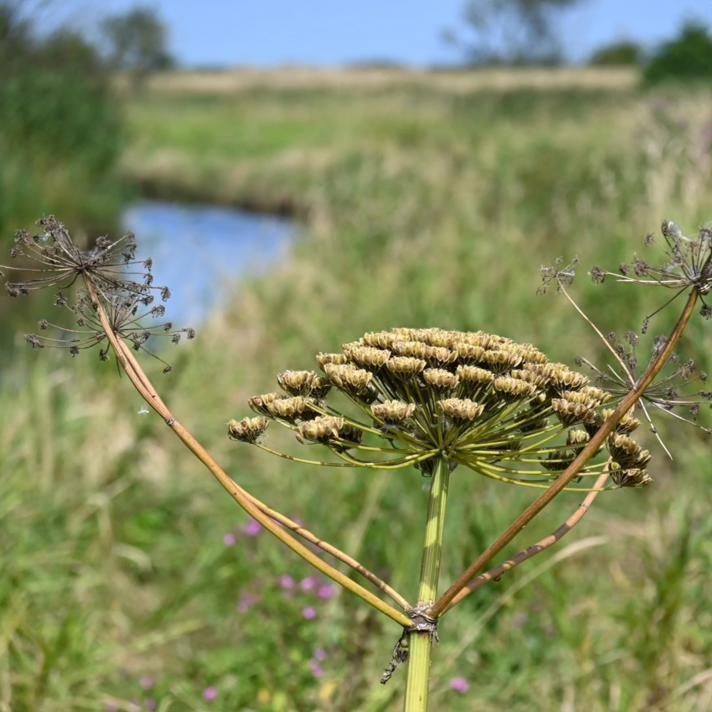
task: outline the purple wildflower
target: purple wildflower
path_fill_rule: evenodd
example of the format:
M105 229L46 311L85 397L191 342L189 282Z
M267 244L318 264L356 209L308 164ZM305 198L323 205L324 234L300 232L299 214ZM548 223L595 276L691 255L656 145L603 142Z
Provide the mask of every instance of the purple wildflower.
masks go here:
M223 542L226 547L231 547L236 545L237 539L234 533L226 533L223 538Z
M253 605L259 601L259 597L253 594L249 593L245 593L240 596L237 607L238 612L242 613L246 613Z
M282 589L286 591L290 591L294 589L295 585L295 582L293 577L289 575L283 575L279 577L279 584Z
M310 660L309 665L312 673L315 678L319 678L323 677L324 671L322 667L318 661L314 660Z
M218 696L218 691L216 687L211 686L207 688L203 691L203 699L207 702L211 702L215 700Z
M317 591L317 595L320 599L325 600L330 600L336 596L338 591L336 586L332 584L328 583L320 586Z
M328 657L326 651L322 648L317 648L314 653L314 660L318 661L319 662L323 662Z
M465 678L461 677L455 677L450 681L450 685L451 689L460 694L464 694L468 692L470 688L470 684Z
M139 683L142 689L149 690L155 687L155 679L151 676L147 676L140 677Z
M147 699L146 699L144 704L146 709L150 712L152 712L157 709L158 704L156 700L151 698Z
M317 616L317 612L315 608L311 606L306 606L308 607L303 608L302 613L304 619L309 620L314 620Z
M250 537L255 537L259 535L262 531L262 526L255 519L250 519L250 521L246 524L241 527L242 533Z
M300 587L304 592L308 592L312 591L317 587L318 583L316 577L310 576L304 578L300 583Z

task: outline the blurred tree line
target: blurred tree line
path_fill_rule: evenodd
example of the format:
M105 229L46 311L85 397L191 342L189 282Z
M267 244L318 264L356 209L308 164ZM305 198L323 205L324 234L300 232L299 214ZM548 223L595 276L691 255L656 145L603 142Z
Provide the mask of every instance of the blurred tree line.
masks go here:
M562 63L562 54L557 27L557 17L562 11L578 5L581 0L467 0L464 6L463 19L463 31L448 30L445 34L445 39L461 49L467 62L472 65L554 65Z
M712 36L706 25L697 21L687 21L681 28L676 36L663 43L651 52L646 52L643 47L632 41L624 40L607 45L594 52L590 61L591 65L606 66L636 65L641 67L643 72L643 80L646 85L652 85L664 82L679 82L683 81L708 82L712 80Z
M648 85L668 81L712 81L712 37L707 27L703 23L691 21L685 24L682 28L678 36L661 45L645 66L644 79Z
M467 0L464 5L463 22L460 30L445 31L445 40L454 45L461 51L466 64L472 66L495 65L510 66L555 65L564 63L559 22L560 14L581 4L582 0ZM676 36L651 51L632 40L617 40L594 51L589 60L590 64L596 66L637 66L642 69L644 82L649 85L665 81L712 80L712 36L704 23L697 21L687 21Z
M17 148L41 149L59 160L64 157L81 158L91 169L98 170L101 166L113 163L119 149L120 121L110 96L107 67L95 48L80 34L67 28L61 28L43 37L36 36L30 20L21 13L19 3L0 3L0 62L3 70L0 74L0 124L3 130L3 139Z
M110 90L108 69L96 50L80 33L64 28L39 36L24 2L0 2L0 241L8 240L15 228L26 225L44 212L56 211L73 223L107 224L112 218L112 196L120 188L111 178L122 144L121 119Z
M12 231L44 213L57 212L70 224L89 229L113 228L125 195L116 167L125 142L120 105L114 91L114 75L117 70L125 71L138 86L150 72L171 66L165 27L152 9L136 7L121 15L106 18L99 27L100 45L74 28L63 26L47 32L45 27L39 28L40 4L24 0L0 0L0 242L8 239Z
M109 48L108 59L112 67L127 72L132 79L134 86L139 87L150 73L173 68L176 63L167 48L167 32L164 24L152 8L145 6L136 6L125 13L107 17L101 24L101 30Z

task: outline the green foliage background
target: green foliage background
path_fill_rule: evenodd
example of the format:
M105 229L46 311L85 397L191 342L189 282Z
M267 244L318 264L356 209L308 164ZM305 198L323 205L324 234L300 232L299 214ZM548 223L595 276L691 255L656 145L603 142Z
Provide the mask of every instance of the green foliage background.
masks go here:
M692 21L682 27L678 36L662 44L653 54L645 68L644 75L645 82L650 85L666 82L700 82L709 83L712 79L712 38L706 25Z
M113 222L124 198L115 164L124 145L121 112L110 86L111 80L97 51L80 35L64 28L38 38L33 31L32 25L20 12L21 5L0 1L0 190L0 232L4 239L18 226L36 218L38 212L61 212L68 222L88 228L108 228Z
M157 82L138 98L124 98L129 144L121 159L124 177L153 195L297 209L303 230L290 258L264 278L236 286L230 308L202 327L197 342L175 352L173 375L159 378L169 403L242 484L361 558L406 591L414 591L426 497L418 473L372 474L307 470L227 442L223 423L246 412L246 396L272 389L278 370L314 366L313 356L382 326L415 325L490 330L538 345L554 359L569 361L579 354L603 358L595 338L556 295L536 297L538 267L560 255L615 267L667 216L692 231L709 218L711 96L702 92L643 95L632 89L607 90L584 82L575 89L467 90L402 79L369 87L345 81L337 88L288 86L190 92ZM93 710L156 699L161 710L204 710L203 689L218 688L211 710L398 710L404 675L382 688L377 682L399 632L344 594L325 604L302 592L287 597L277 583L283 573L300 580L311 572L267 537L239 534L246 518L155 419L138 415L140 401L110 367L17 349L0 370L0 710ZM709 705L712 646L709 444L697 432L666 427L674 462L656 449L654 486L644 491L616 491L601 497L582 525L563 545L472 597L444 621L433 668L435 710L704 710ZM453 481L443 578L450 581L533 495L456 471ZM658 303L654 295L613 285L594 287L582 273L574 292L605 331L635 328ZM579 502L567 494L520 537L522 546L556 527ZM685 349L706 359L709 325L699 322L692 327ZM313 678L308 663L318 646L327 650L324 678ZM462 697L448 688L452 676L465 676L473 687ZM247 615L237 609L245 594L258 598ZM238 544L226 548L223 534L238 529ZM318 619L304 621L302 607L314 604ZM146 692L139 681L150 674L156 687Z

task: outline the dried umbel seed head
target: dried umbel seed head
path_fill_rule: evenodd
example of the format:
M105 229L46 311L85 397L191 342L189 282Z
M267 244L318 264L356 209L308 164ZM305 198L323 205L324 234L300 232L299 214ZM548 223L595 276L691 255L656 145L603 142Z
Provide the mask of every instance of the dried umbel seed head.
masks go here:
M548 379L542 374L530 369L513 369L510 374L514 378L530 383L539 390L543 389L548 384Z
M277 376L277 380L280 386L289 394L295 396L313 396L316 398L321 398L325 396L331 386L331 384L313 371L301 371L287 370Z
M266 411L270 416L283 419L292 422L309 419L317 416L319 412L315 410L315 400L301 396L296 396L287 398L276 398L265 404Z
M569 430L567 434L567 445L576 446L585 446L589 442L590 438L589 434L584 430L573 429L575 430Z
M622 417L616 425L615 432L622 434L629 434L635 431L640 425L640 421L629 413L628 413ZM592 425L597 429L599 427L614 413L614 409L603 409L597 416Z
M394 342L399 339L393 332L368 332L361 338L364 345L381 349L390 349Z
M609 467L609 472L612 480L617 487L638 487L645 486L651 483L652 479L647 471L643 468L631 468L625 469L613 461Z
M459 365L456 371L457 376L462 383L471 384L477 386L487 385L493 383L495 379L494 373L485 369L474 366L464 365Z
M609 452L614 461L625 469L635 468L644 469L650 461L651 457L649 451L641 448L639 444L626 435L617 433L610 436L607 442Z
M265 432L269 424L269 420L266 417L258 416L259 417L245 418L239 421L232 419L228 422L228 436L232 439L248 443L255 443Z
M279 383L292 397L267 394L249 399L252 409L295 433L301 442L319 443L327 449L325 460L305 460L315 464L394 469L414 467L429 476L436 457L445 456L453 469L460 465L497 481L539 487L556 478L589 443L591 424L602 420L602 405L610 398L606 390L588 386L588 378L561 364L551 363L535 347L491 334L428 329L401 328L370 333L342 347L342 353L318 355L332 390L318 400L313 389L319 377L308 371L286 371L278 377ZM608 447L612 463L624 470L645 469L647 452L624 441L611 440ZM579 488L587 488L586 475L599 475L609 454L599 451L580 473Z
M517 353L521 356L522 360L531 364L544 364L548 362L548 357L531 344L518 344L513 347Z
M584 403L576 403L566 399L552 399L551 406L563 424L567 426L592 422L596 417L596 411L590 404Z
M475 364L480 363L484 363L485 350L482 346L463 341L454 343L454 349L459 359L464 363L470 363Z
M268 405L281 397L279 394L272 392L253 396L248 399L248 403L251 409L263 415L271 415Z
M348 363L343 365L329 363L324 366L326 374L330 381L340 389L353 395L362 395L368 392L369 386L373 378L372 373Z
M55 304L72 314L73 325L65 326L41 319L40 330L56 332L51 336L31 334L26 341L35 348L64 348L73 356L99 345L100 360L108 360L110 349L109 334L163 363L165 373L172 369L154 350L145 347L151 337L168 337L172 343L179 343L184 335L188 339L194 338L195 331L189 328L177 329L169 322L155 323L165 315L164 305L150 306L158 296L165 302L170 296L169 288L153 285L152 259L139 260L135 258L136 242L131 233L114 240L107 237L98 237L91 249L81 249L74 241L64 225L52 216L39 220L40 229L36 235L22 230L17 233L10 257L23 259L23 264L8 266L0 265L0 276L4 277L3 269L17 272L20 277L17 281L5 281L8 291L13 297L46 288L57 289ZM61 291L74 285L82 287L71 300Z
M370 369L383 367L389 359L391 355L390 351L373 347L365 346L358 344L349 344L344 347L344 356L357 365L366 369Z
M440 347L450 349L458 337L458 333L450 331L434 328L427 329L415 329L412 336L417 340L434 347Z
M472 422L481 416L484 410L484 406L469 399L450 398L438 401L438 405L445 416L456 422Z
M414 341L397 341L392 344L391 351L398 356L405 356L424 360L429 347L425 343Z
M321 416L311 420L300 424L298 428L298 433L303 439L315 442L320 442L325 443L339 438L341 431L344 429L345 421L343 417Z
M496 378L493 383L493 388L509 399L522 399L529 398L535 395L537 391L535 386L525 381L510 377L505 376Z
M513 349L507 348L498 350L486 351L483 357L483 363L497 372L501 373L509 371L513 368L518 367L523 361L522 357Z
M583 405L589 408L594 409L600 406L607 398L601 397L601 393L604 397L606 394L598 389L594 389L592 390L599 392L592 395L586 392L589 389L582 389L579 391L564 391L561 398L571 403Z
M386 364L387 369L391 374L408 378L423 372L426 366L426 362L422 359L407 357L392 357Z
M444 369L428 368L423 371L423 378L426 384L437 391L446 391L453 390L458 384L459 380L457 375Z
M394 400L387 400L385 402L371 405L371 411L375 418L389 424L400 424L412 417L416 409L416 405L412 403L408 403Z
M692 288L696 291L704 310L707 305L705 299L712 290L712 232L707 226L700 229L696 237L685 236L680 228L672 221L663 221L662 228L664 254L656 260L658 264L650 263L636 255L631 264L622 264L617 272L608 272L596 267L592 272L593 281L602 282L609 276L619 282L634 283L651 287L672 289L677 293L663 306L667 305ZM655 242L652 235L646 237L645 244L649 246Z
M560 391L567 390L576 390L586 386L589 382L589 378L582 374L572 370L563 364L557 363L547 363L545 364L531 364L530 369L545 377L548 385Z
M95 297L84 291L79 290L75 301L71 302L60 293L56 301L57 305L73 315L74 327L68 328L44 319L39 322L40 330L44 332L51 330L53 335L30 335L26 340L35 348L64 348L73 356L99 345L100 360L108 360L110 345L106 329L110 329L113 336L128 343L135 351L143 351L163 364L165 373L171 370L167 362L152 350L145 347L151 338L168 337L172 343L178 343L184 335L189 339L195 338L195 330L187 328L176 329L171 322L156 322L165 312L163 305L145 309L145 297L125 293L119 290L104 292ZM104 321L99 313L100 308L103 312Z
M611 394L604 390L593 386L585 386L576 391L576 392L579 397L587 398L591 401L595 401L599 405L605 403L611 399ZM563 397L570 397L566 394L572 394L572 391L566 391Z
M324 367L328 364L332 364L341 365L347 363L347 359L345 355L340 353L319 353L316 357L317 360L322 367Z

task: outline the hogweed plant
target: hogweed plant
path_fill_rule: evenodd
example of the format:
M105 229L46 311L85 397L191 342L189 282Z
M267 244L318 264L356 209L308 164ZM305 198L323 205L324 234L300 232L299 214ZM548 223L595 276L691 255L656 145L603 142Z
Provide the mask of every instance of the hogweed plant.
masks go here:
M138 393L251 518L322 573L403 628L381 682L387 683L400 663L407 662L405 710L419 712L427 709L431 654L440 619L473 592L558 542L576 526L602 491L648 485L651 454L632 437L644 419L659 439L652 417L659 412L693 423L708 392L682 393L680 382L703 377L691 362L680 363L674 352L697 307L705 318L712 314L707 298L712 286L712 232L703 229L696 238L686 238L672 222L663 224L664 263L651 265L639 258L615 271L592 268L594 282L614 281L674 291L666 306L681 298L685 301L672 332L656 339L651 358L641 367L637 356L638 336L629 332L622 341L600 331L567 292L576 271L573 265L543 268L544 290L550 285L563 294L603 340L612 362L600 367L583 358L584 373L552 360L534 346L492 334L428 328L400 328L368 333L336 352L316 355L320 371L288 370L276 376L280 390L248 399L254 416L228 422L228 436L291 462L324 467L404 471L403 477L427 477L429 495L418 590L414 599L407 598L353 557L252 495L230 477L167 406L135 355L142 351L167 363L149 345L153 336L164 335L174 342L194 337L193 329L177 329L162 320L170 290L153 284L151 260L137 260L134 237L99 238L92 249L82 251L57 219L45 218L38 234L18 233L11 256L22 258L18 280L5 279L8 292L14 297L44 288L58 289L56 303L73 316L71 327L41 320L39 333L25 337L33 348L63 347L73 355L97 345L103 361L112 353ZM438 591L449 483L467 469L498 482L542 491L444 592ZM487 570L494 558L561 492L585 491L583 500L566 521L550 535ZM268 446L268 428L286 428L302 447L291 454ZM336 567L341 564L363 579L363 584Z

